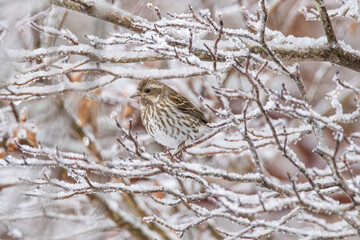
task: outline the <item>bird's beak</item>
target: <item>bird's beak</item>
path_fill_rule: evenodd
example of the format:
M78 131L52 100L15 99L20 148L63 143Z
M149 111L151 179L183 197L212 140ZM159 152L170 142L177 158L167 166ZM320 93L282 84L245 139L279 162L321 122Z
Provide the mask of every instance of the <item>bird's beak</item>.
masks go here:
M135 98L137 98L141 96L137 93L134 93L134 94L129 97L134 99Z

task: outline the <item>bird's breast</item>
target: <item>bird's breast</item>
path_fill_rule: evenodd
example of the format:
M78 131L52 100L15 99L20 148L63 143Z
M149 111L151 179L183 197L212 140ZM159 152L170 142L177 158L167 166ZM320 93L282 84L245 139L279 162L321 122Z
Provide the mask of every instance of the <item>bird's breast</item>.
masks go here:
M158 106L152 105L153 106L148 105L146 108L142 109L142 120L146 130L157 142L161 144L170 148L176 148L182 143L187 144L193 142L193 140L198 138L202 135L200 130L203 124L200 120L180 111L175 108L167 107L163 104L155 104Z

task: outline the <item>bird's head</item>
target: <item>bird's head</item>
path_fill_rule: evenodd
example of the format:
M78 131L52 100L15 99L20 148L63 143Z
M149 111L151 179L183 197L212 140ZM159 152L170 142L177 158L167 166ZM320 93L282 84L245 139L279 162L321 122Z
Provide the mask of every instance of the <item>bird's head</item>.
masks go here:
M131 98L139 98L142 105L145 105L154 104L163 99L166 94L167 90L168 87L162 83L154 80L144 80L138 85L137 91L133 96L132 94Z

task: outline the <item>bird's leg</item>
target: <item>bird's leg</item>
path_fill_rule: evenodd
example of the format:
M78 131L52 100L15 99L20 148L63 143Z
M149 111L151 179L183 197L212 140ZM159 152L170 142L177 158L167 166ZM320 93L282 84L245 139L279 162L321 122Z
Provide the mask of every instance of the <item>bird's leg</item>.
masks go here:
M168 157L168 156L172 156L170 149L171 148L166 147L164 152L163 156Z
M179 162L182 160L176 155L172 154L170 148L166 148L163 154L164 157L168 157L171 161L175 162Z
M186 142L182 142L180 145L179 143L178 150L174 155L174 156L178 156L179 155L184 151L186 150L185 143Z
M174 153L176 154L172 154L170 148L166 148L164 152L163 156L167 157L171 157L169 158L176 161L180 161L180 160L179 156L180 158L181 153L187 149L185 145L185 142L182 142L178 147L176 152Z

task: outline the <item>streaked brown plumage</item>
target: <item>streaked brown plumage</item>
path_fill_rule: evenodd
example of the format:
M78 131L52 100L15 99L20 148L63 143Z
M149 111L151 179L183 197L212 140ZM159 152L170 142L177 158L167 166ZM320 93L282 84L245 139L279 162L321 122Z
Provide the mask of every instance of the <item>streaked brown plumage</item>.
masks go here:
M141 113L141 118L147 132L159 143L170 148L176 148L183 144L189 144L201 136L207 128L206 124L208 122L203 112L194 105L186 98L168 86L158 81L150 80L144 80L138 85L137 92L133 97L140 97Z

